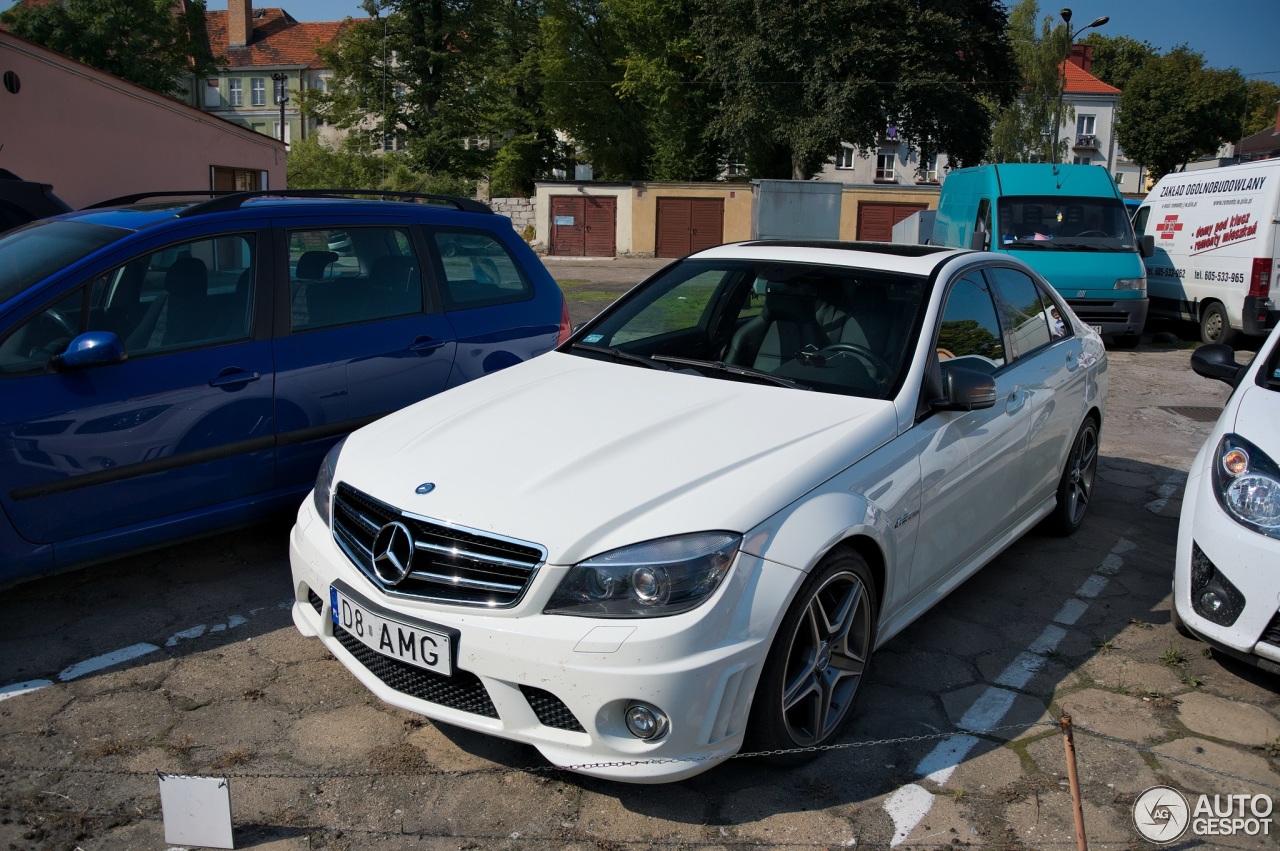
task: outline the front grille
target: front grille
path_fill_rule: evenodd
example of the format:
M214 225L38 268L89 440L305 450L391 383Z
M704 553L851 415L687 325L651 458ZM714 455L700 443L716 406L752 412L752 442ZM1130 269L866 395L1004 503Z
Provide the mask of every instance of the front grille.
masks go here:
M1280 611L1271 620L1259 640L1275 646L1280 646Z
M339 484L335 494L333 513L333 533L336 541L353 563L384 592L391 595L464 605L506 607L514 605L524 594L538 567L545 559L545 550L534 544L501 537L405 513L345 484ZM415 543L412 572L394 587L382 581L374 571L372 547L380 529L398 520L410 530Z
M1119 305L1114 301L1103 300L1069 299L1069 305L1081 320L1087 324L1097 324L1101 322L1110 322L1125 323L1130 321L1130 312L1124 305Z
M495 719L499 718L496 708L478 677L470 672L456 669L452 677L425 670L401 661L380 655L340 628L335 627L334 636L357 661L387 686L396 691L428 702Z
M545 726L577 732L585 732L584 728L564 703L552 693L536 687L521 685L520 689L541 723Z

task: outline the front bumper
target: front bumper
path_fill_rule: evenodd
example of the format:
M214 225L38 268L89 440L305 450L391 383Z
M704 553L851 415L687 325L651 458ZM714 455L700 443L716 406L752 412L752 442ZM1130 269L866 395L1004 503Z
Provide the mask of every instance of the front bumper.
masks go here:
M1191 477L1187 483L1179 526L1177 553L1173 584L1174 606L1183 623L1198 636L1229 654L1273 670L1280 664L1280 542L1241 526L1222 509L1211 491L1211 478L1205 467L1206 451L1202 450L1193 464ZM1199 611L1193 600L1193 563L1199 557L1202 570L1224 578L1244 598L1239 613L1226 624L1214 622Z
M317 637L373 693L389 704L458 726L535 746L552 764L593 776L636 783L669 782L698 774L740 750L753 694L768 647L786 606L804 578L800 571L741 553L716 594L699 608L681 615L649 619L599 619L542 614L542 607L568 568L544 564L519 604L499 610L395 599L381 593L343 554L307 499L301 506L289 541L294 590L293 621L303 635ZM394 616L456 632L453 676L424 672L371 651L334 630L329 590L335 583ZM623 713L633 700L660 707L670 718L670 730L660 739L646 742L628 733Z
M1068 298L1067 302L1082 322L1099 329L1102 335L1140 335L1145 327L1149 305L1149 299L1144 296L1139 298Z

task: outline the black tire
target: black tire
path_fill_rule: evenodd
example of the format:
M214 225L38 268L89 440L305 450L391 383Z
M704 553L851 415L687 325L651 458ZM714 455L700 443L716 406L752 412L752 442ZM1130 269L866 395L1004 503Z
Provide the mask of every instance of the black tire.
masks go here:
M1237 336L1237 332L1231 328L1225 308L1219 303L1215 302L1207 305L1203 311L1200 323L1200 336L1203 343L1220 343L1226 345L1232 345Z
M787 612L770 649L753 700L745 744L748 752L820 747L837 739L851 715L851 710L868 668L877 630L878 603L877 590L866 560L851 550L837 549L827 556L806 579ZM808 752L773 756L773 762L793 766L810 761L818 752Z
M1090 415L1082 424L1072 444L1057 490L1057 505L1047 519L1049 528L1057 535L1069 536L1079 529L1086 513L1096 478L1099 448L1099 429L1097 421Z
M1171 618L1171 624L1177 633L1186 638L1199 641L1199 639L1185 624L1179 615L1176 608L1176 604L1171 602L1170 616Z
M1122 349L1133 349L1139 345L1141 338L1140 334L1117 334L1112 337L1113 348Z

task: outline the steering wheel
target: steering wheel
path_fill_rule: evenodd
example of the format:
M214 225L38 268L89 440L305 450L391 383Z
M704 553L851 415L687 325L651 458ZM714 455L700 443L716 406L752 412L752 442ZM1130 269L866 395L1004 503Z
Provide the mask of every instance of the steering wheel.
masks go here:
M63 312L55 308L48 308L31 319L30 329L27 333L27 339L30 343L27 353L29 359L51 356L79 333L77 325L71 322Z
M1078 237L1099 237L1104 238L1109 237L1107 233L1101 230L1086 230L1075 235Z
M842 342L829 345L819 350L817 354L824 357L829 354L848 353L859 357L872 366L876 373L875 377L878 382L883 380L890 374L891 369L888 363L868 348L859 344Z

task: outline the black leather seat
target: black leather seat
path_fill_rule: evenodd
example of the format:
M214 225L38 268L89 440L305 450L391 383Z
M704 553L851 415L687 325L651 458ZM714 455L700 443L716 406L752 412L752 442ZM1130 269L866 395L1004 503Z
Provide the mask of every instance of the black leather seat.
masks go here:
M187 256L178 258L167 271L165 277L165 289L168 295L164 318L164 330L162 341L165 346L181 346L208 339L216 329L210 329L206 308L208 289L208 274L206 265L201 259Z
M799 352L809 346L823 348L827 339L817 319L815 298L807 286L769 281L761 313L751 319L734 334L725 356L726 363L770 371L795 358Z

